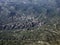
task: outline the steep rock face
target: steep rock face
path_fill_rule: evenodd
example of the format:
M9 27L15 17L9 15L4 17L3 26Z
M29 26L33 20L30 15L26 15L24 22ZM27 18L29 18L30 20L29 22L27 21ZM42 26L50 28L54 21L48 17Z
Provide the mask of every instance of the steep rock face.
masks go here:
M34 27L36 27L42 24L39 24L39 22L25 22L27 23L23 22L25 23L18 23L12 24L0 25L0 30L6 30L17 29L28 29L28 30Z

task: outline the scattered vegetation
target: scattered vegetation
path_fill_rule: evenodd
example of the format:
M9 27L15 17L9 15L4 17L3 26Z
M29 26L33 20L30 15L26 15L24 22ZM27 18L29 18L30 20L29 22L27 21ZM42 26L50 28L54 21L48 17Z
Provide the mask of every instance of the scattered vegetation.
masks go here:
M8 0L0 0L0 45L60 45L60 0L10 0L12 1Z

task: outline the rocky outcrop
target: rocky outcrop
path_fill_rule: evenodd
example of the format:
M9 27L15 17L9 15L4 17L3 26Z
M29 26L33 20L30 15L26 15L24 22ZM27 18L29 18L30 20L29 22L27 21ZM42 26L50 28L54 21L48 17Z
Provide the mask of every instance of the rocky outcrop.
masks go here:
M39 24L42 25L38 22L23 22L25 23L20 23L10 24L0 25L0 30L6 30L17 29L30 29L34 27L37 27Z

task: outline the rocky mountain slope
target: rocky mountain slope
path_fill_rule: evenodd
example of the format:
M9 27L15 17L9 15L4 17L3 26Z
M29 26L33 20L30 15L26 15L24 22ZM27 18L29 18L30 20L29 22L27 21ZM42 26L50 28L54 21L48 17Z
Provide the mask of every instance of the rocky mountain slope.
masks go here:
M59 1L55 0L42 0L44 1L40 0L5 0L7 1L3 0L0 0L0 29L3 29L1 30L6 29L19 29L17 28L22 29L31 29L31 27L35 28L33 27L38 27L45 24L46 23L50 23L53 19L57 18L58 20L55 21L58 21L60 19L58 17L60 16L60 12L59 14L60 10L60 4L59 6L60 1L58 0ZM54 22L53 20L52 24Z
M0 45L60 45L60 0L0 0Z

